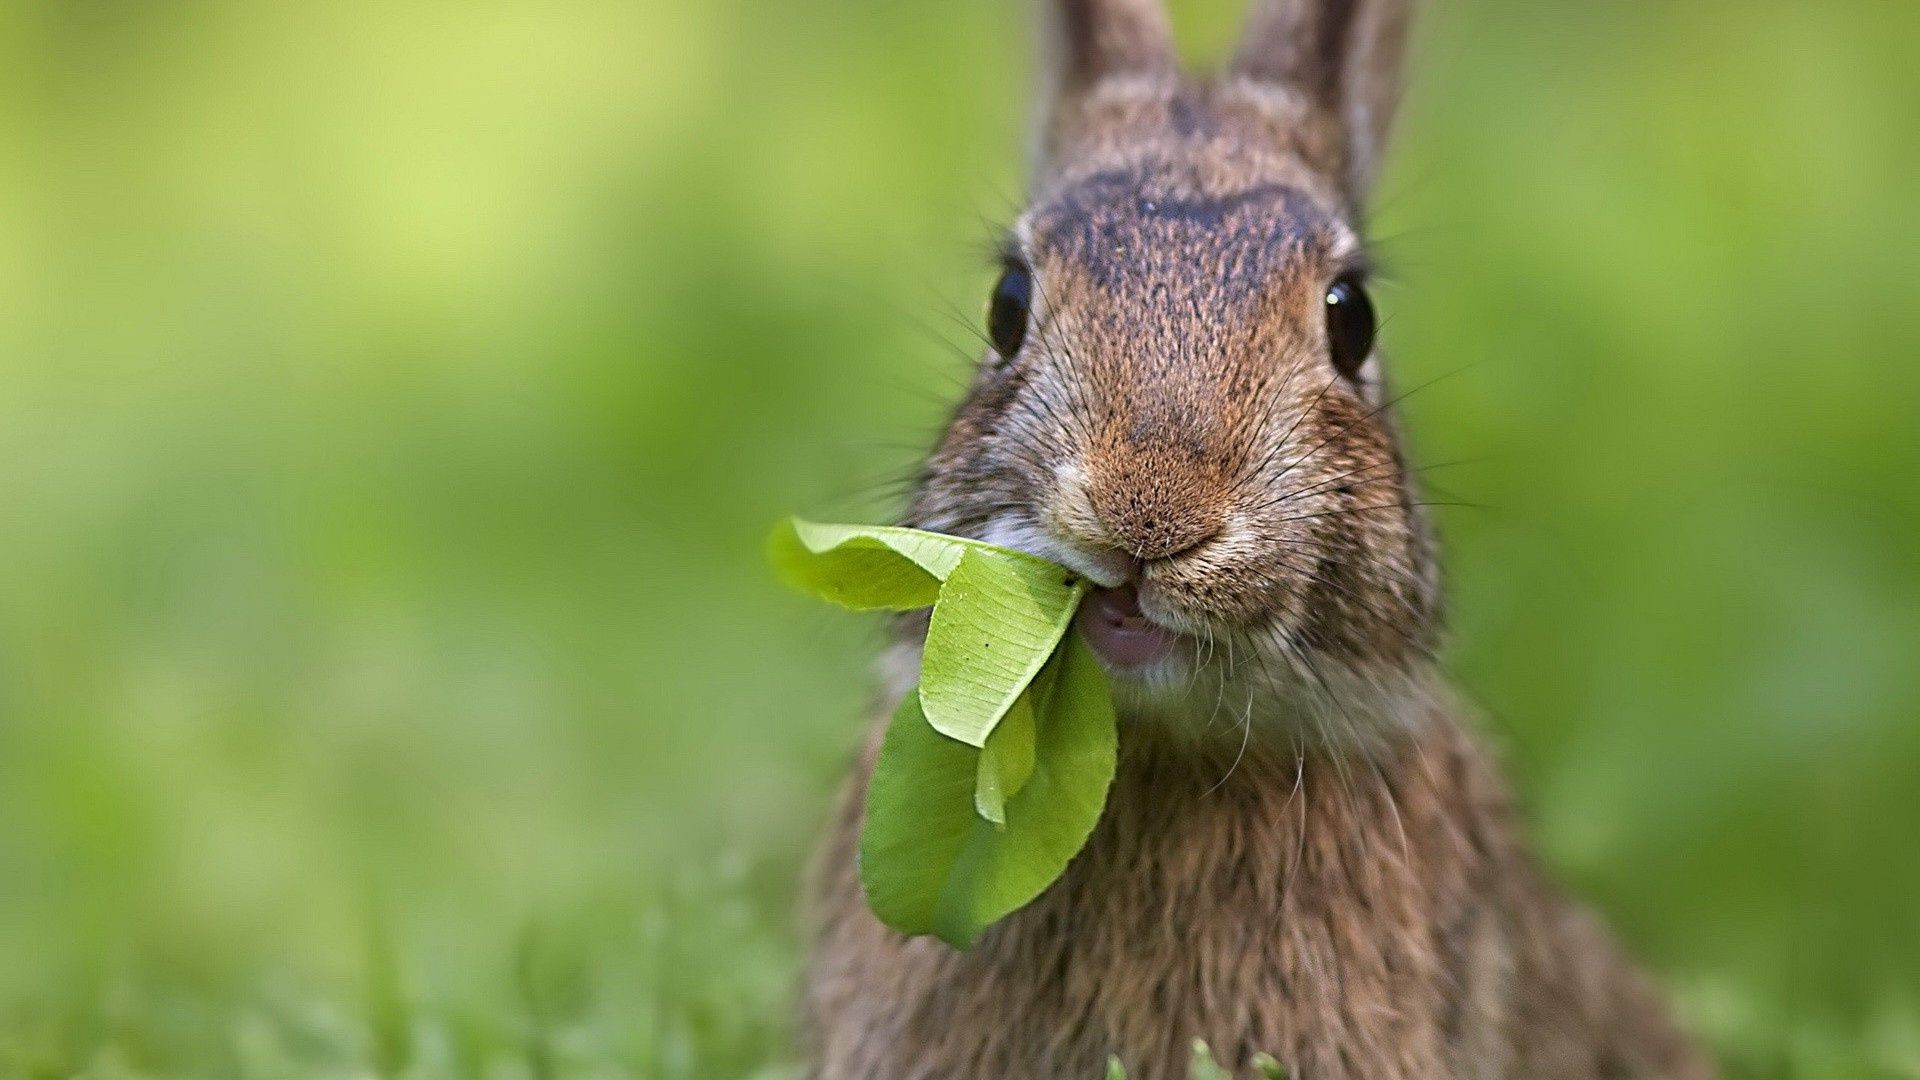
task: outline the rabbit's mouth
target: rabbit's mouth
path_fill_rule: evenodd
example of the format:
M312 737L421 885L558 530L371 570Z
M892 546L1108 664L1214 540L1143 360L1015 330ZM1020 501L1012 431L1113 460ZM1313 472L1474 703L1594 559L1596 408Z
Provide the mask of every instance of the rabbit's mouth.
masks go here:
M1141 609L1137 588L1130 584L1115 588L1103 588L1092 591L1083 603L1076 619L1079 631L1092 649L1116 675L1142 674L1162 664L1172 657L1182 638L1180 634L1152 620Z

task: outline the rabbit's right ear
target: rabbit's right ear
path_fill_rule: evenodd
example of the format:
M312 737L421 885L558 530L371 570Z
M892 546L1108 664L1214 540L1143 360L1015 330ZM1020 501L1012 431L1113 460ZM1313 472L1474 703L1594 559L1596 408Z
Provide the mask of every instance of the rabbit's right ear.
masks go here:
M1275 84L1301 95L1335 125L1338 147L1327 164L1337 173L1356 205L1362 201L1376 171L1383 143L1399 97L1403 54L1414 0L1256 0L1233 71L1254 81Z
M1177 73L1178 65L1169 22L1159 0L1041 0L1044 9L1046 66L1039 131L1039 156L1042 169L1076 133L1085 99L1107 80L1130 77L1164 77Z

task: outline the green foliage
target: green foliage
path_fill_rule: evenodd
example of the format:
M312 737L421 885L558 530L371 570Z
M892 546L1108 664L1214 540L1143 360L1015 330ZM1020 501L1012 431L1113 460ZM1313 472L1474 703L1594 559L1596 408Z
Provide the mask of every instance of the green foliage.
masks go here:
M1001 828L1006 825L1005 806L1007 800L1018 794L1032 776L1036 754L1037 701L1046 701L1050 696L1057 665L1049 665L1042 668L1027 692L1020 695L988 737L980 752L974 792L975 808L981 817Z
M923 657L919 695L929 723L939 732L973 746L984 746L993 728L1026 690L1064 635L1087 585L1083 580L1059 567L1011 550L969 549L944 583L932 614Z
M1050 664L1047 699L1035 704L1037 738L1030 777L1004 804L1004 824L976 812L976 782L982 754L934 731L921 714L917 696L908 694L890 723L870 785L859 867L870 904L882 920L906 933L933 933L957 948L967 948L986 926L1030 901L1055 879L1084 844L1100 814L1115 765L1115 721L1104 676L1088 648L1075 636Z
M1230 1074L1219 1065L1205 1041L1196 1039L1193 1044L1190 1068L1190 1080L1231 1080ZM1254 1055L1253 1065L1265 1080L1288 1080L1288 1072L1272 1057L1264 1052ZM1126 1069L1118 1055L1109 1057L1105 1073L1106 1080L1126 1080Z
M1192 1046L1192 1057L1190 1069L1190 1080L1232 1080L1231 1076L1216 1062L1208 1046L1204 1041L1196 1039Z
M768 541L769 561L790 585L854 610L906 610L934 606L922 659L919 695L926 720L939 732L976 748L984 746L995 726L1027 688L1060 641L1088 585L1074 573L1025 553L956 537L895 527L826 525L792 519L777 526Z
M777 573L790 585L851 609L904 611L932 606L939 597L942 585L958 567L972 542L957 538L896 527L829 525L795 519L782 522L768 538L768 556Z
M1115 719L1104 671L1078 636L1061 641L1087 585L1065 569L1019 552L910 529L817 525L793 520L776 528L770 543L771 560L790 584L849 607L902 610L928 598L928 582L937 582L917 692L906 694L889 724L868 790L858 866L869 903L881 920L907 934L935 934L957 948L968 948L986 926L1032 900L1059 876L1098 820L1115 767Z

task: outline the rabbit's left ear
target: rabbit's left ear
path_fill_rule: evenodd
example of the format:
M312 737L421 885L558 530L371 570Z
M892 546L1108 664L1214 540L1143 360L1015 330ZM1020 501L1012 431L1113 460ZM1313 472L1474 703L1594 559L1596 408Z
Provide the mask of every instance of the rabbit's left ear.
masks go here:
M1079 135L1083 105L1110 80L1170 78L1179 67L1168 21L1160 0L1039 0L1044 22L1045 87L1037 140L1042 170Z
M1338 160L1325 163L1337 172L1354 204L1362 202L1374 179L1385 138L1400 95L1404 49L1414 0L1256 0L1233 71L1256 81L1274 83L1301 95L1338 129L1333 151Z

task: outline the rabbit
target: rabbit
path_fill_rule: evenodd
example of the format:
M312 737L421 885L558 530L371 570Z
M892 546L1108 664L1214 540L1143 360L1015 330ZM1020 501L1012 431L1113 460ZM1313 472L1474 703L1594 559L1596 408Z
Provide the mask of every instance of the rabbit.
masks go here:
M1095 584L1074 625L1111 673L1120 726L1118 768L1100 824L1058 881L964 950L889 930L865 906L856 870L857 835L880 728L868 740L810 871L802 1024L813 1076L831 1080L1097 1078L1114 1056L1135 1080L1185 1077L1194 1039L1204 1040L1232 1076L1254 1077L1254 1055L1270 1054L1297 1080L1606 1080L1713 1077L1713 1066L1597 920L1555 888L1526 848L1510 797L1435 664L1443 610L1433 539L1394 428L1370 302L1360 217L1398 92L1412 0L1257 0L1235 60L1204 81L1182 74L1157 0L1049 0L1048 74L1030 203L1011 228L987 314L988 348L965 397L923 468L904 523L1023 549L1065 565ZM887 705L912 687L925 619L902 619L884 665Z

